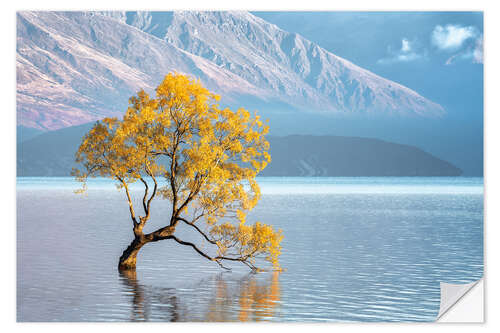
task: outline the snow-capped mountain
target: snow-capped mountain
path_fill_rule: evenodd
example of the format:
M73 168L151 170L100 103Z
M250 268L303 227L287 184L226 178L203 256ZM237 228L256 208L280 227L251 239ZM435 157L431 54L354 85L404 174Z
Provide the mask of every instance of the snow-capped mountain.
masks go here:
M385 79L353 64L323 49L319 46L297 34L287 32L247 12L175 12L165 35L165 40L182 49L210 60L238 75L250 82L273 92L285 101L290 101L305 108L313 106L316 111L371 112L434 114L442 112L442 108L403 86Z
M19 12L17 22L17 97L18 125L42 129L55 129L83 123L110 115L119 115L125 110L128 98L141 88L151 91L166 73L176 71L197 76L210 89L222 95L224 103L237 104L241 100L254 100L263 105L279 102L297 110L327 114L336 112L433 116L444 113L443 108L408 88L367 71L325 50L297 34L287 32L247 12L108 12L104 13L78 12Z
M22 12L18 14L17 27L17 95L18 125L42 129L55 129L84 123L111 115L120 115L126 109L128 98L142 88L151 91L161 80L165 74L174 70L199 77L209 88L229 97L248 94L254 96L265 96L265 91L252 85L247 81L207 60L184 51L151 35L111 18L91 13Z

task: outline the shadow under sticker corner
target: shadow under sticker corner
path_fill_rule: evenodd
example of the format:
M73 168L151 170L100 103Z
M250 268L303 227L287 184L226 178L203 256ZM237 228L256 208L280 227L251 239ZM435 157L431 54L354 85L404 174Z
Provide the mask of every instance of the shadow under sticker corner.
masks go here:
M440 308L435 322L464 323L484 323L484 277L478 280L467 284L453 284L441 282L440 285Z

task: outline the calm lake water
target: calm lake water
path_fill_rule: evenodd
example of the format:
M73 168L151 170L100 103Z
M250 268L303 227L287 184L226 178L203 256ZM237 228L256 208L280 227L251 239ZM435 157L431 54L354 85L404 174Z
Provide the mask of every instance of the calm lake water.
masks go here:
M101 179L90 182L87 196L72 193L79 185L70 178L17 178L17 321L379 321L434 321L439 311L440 282L469 283L483 276L483 178L259 178L263 196L248 218L248 222L261 221L282 229L284 236L281 264L287 271L251 274L245 266L233 265L233 272L223 272L217 264L208 261L189 248L168 240L146 245L140 252L136 275L119 275L116 261L132 239L131 223L124 193L117 190L111 181ZM157 201L152 204L152 219L146 231L152 231L169 218L167 202ZM190 229L179 227L177 232L186 240L200 240Z

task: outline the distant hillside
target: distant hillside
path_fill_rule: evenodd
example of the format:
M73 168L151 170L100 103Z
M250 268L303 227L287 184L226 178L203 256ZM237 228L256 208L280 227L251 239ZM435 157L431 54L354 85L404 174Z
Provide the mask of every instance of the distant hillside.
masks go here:
M18 143L29 140L29 139L33 138L38 135L39 135L45 132L42 131L34 128L31 128L23 126L17 126L16 131L16 138L17 136L16 142Z
M18 142L17 147L17 176L69 176L75 160L75 153L78 148L85 133L92 127L93 123L70 127L55 131L46 132L23 142Z
M272 161L268 166L259 176L458 176L463 172L453 165L421 150L413 146L397 144L376 139L349 137L298 135L293 135L284 137L268 137ZM74 156L83 136L93 124L85 124L45 133L23 142L19 142L17 148L17 176L69 176L71 169L74 165Z
M376 139L351 137L297 135L282 137L269 137L272 161L266 169L262 172L261 176L457 176L463 173L460 169L449 163L433 156L416 147L392 143Z

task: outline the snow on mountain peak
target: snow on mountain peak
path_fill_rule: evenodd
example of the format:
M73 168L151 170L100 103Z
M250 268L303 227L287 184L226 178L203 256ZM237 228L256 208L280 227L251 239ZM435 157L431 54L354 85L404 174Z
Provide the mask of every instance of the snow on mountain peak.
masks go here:
M298 34L286 32L275 25L246 12L174 12L172 20L165 34L165 39L174 45L191 53L199 55L218 64L258 86L274 92L282 101L292 101L296 105L321 111L365 112L434 115L444 113L442 107L426 99L410 89L374 74L356 65L329 52Z
M126 108L128 97L142 88L151 91L166 73L176 71L196 76L210 89L223 95L225 103L237 103L241 98L260 102L277 101L299 110L327 113L333 112L416 115L431 116L444 113L442 107L426 99L410 89L378 76L335 55L295 33L290 33L247 12L206 12L178 11L172 12L18 12L17 28L17 104L19 125L43 129L54 129L79 124L111 115L120 115Z

